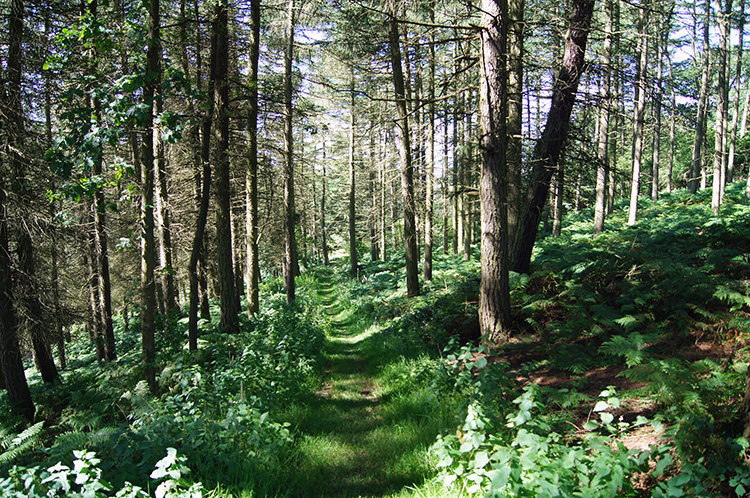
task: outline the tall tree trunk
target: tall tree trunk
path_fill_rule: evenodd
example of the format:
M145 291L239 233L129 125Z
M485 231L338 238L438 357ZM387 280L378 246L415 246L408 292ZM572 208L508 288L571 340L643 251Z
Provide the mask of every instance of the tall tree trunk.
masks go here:
M429 38L429 57L427 122L428 126L426 141L427 148L426 153L425 175L426 179L425 186L425 221L424 237L425 242L423 276L425 282L432 280L433 258L433 238L434 194L435 138L435 122L436 118L435 107L435 73L436 69L434 32L430 29ZM429 7L430 23L435 24L435 0L430 0Z
M376 123L373 117L370 124L369 139L370 137L369 160L368 183L370 204L370 208L368 212L368 221L370 236L370 257L373 262L379 259L378 217L380 210L378 204L379 193L378 182L378 157L376 151Z
M15 190L21 203L25 203L31 195L25 174L26 168L19 151L23 150L25 130L22 102L23 42L25 7L22 0L13 0L10 6L8 58L7 65L8 78L6 88L7 101L3 107L7 130L7 155ZM42 305L39 294L36 290L36 268L30 223L23 219L17 222L17 251L20 277L17 281L18 289L16 306L22 306L25 310L23 322L30 334L35 362L46 384L58 379L58 373L50 352L47 336L47 326L42 316Z
M358 274L358 259L356 229L356 199L355 190L356 186L355 153L355 128L356 124L355 107L355 90L354 67L352 65L350 76L350 92L349 153L349 194L348 198L349 216L349 245L350 267L350 276L355 279Z
M285 151L284 174L284 213L285 235L284 268L284 274L287 302L292 303L296 298L295 276L298 267L295 229L296 223L294 177L293 111L292 98L292 71L295 23L295 0L288 0L287 37L285 53L284 90L284 143Z
M508 263L508 206L507 202L509 173L507 153L508 111L507 39L508 23L508 6L505 0L482 0L481 63L481 83L482 162L480 181L481 224L482 228L481 251L481 275L479 313L480 330L484 341L491 345L502 344L508 341L510 333L510 307Z
M719 18L719 29L720 41L717 53L718 57L718 86L717 90L718 100L716 107L715 136L713 168L712 197L712 206L714 213L718 214L719 208L723 201L724 186L726 179L726 163L727 159L726 150L728 125L727 121L728 107L729 84L727 79L728 65L729 22L732 6L732 0L724 0L723 6L721 0L717 0L717 14Z
M389 0L389 40L393 80L396 100L397 118L398 145L401 168L401 176L404 218L404 235L406 270L407 296L414 297L419 295L417 238L416 233L413 170L409 124L400 46L400 36L394 0Z
M661 159L660 151L661 147L662 100L663 96L662 90L663 74L663 60L669 33L670 22L668 22L668 16L661 17L661 28L656 39L657 66L653 102L654 127L653 136L652 169L651 174L652 178L650 191L652 200L657 201L659 192L660 163Z
M702 175L703 149L706 134L707 118L708 97L711 75L711 54L709 34L710 12L710 0L705 1L705 14L703 34L703 46L701 60L701 70L700 89L694 140L692 160L688 183L688 188L689 192L694 194L698 191L699 183Z
M467 111L473 107L472 91L466 92L466 110L465 115L463 157L461 162L462 192L461 217L463 221L462 241L463 255L464 261L469 261L471 257L472 234L471 203L470 188L473 183L472 179L473 149L471 145L473 138L473 126L472 113Z
M733 103L731 133L729 145L729 153L727 165L727 183L732 182L734 178L734 170L736 142L738 133L739 116L742 84L742 61L744 50L745 3L745 0L740 0L738 23L738 27L739 37L737 51L737 60L735 68L735 82L736 96Z
M156 208L158 233L159 237L159 269L162 292L164 299L164 307L167 312L176 312L179 308L175 283L172 250L171 223L168 188L168 174L165 148L161 135L161 130L156 129L155 138L155 172L157 176L156 187L156 197L157 203ZM163 98L158 98L156 102L157 114L161 114L163 110Z
M520 273L528 273L531 256L542 213L549 191L550 180L557 168L561 150L568 133L570 118L585 60L585 51L593 10L593 0L573 0L570 26L566 36L564 53L559 72L555 80L550 108L543 133L534 150L532 177L526 200L524 214L519 227L511 269Z
M614 10L614 0L606 0L605 36L602 55L602 65L604 72L602 78L600 95L601 99L597 143L597 166L594 235L598 235L603 231L606 212L606 187L608 171L608 145L610 126L611 89L612 69L612 41Z
M9 248L7 204L4 181L6 174L0 174L0 367L5 388L8 394L12 410L30 421L34 420L35 408L25 375L22 357L17 336L17 323L12 290L12 266ZM17 16L22 20L23 4L21 0L14 0L11 5L11 21ZM14 26L12 21L9 31L11 35L20 37L22 28L16 31L21 26ZM0 168L2 165L2 156L0 156ZM0 121L0 129L5 128ZM19 39L18 48L21 48ZM8 153L7 149L2 153Z
M639 35L637 52L639 57L636 67L636 91L633 124L633 144L631 189L628 219L628 225L633 226L636 222L642 165L643 143L646 100L647 95L648 43L648 30L649 0L641 0L641 13L638 25L638 31Z
M215 154L216 192L217 207L216 211L217 249L217 260L221 314L220 328L223 333L235 333L239 331L238 311L236 304L234 266L233 262L231 197L229 153L229 83L228 78L229 56L229 39L228 6L225 0L220 0L215 7L215 21L212 31L212 47L216 48L212 53L211 70L214 87L213 93L215 117L214 133L216 144Z
M329 258L327 240L326 211L327 192L326 151L326 142L327 134L324 130L323 140L322 163L322 171L321 186L322 190L321 195L320 215L321 233L321 247L324 267L329 265Z
M260 310L259 295L259 285L260 275L258 243L258 229L259 225L258 212L258 144L257 140L258 122L258 79L260 44L260 0L252 0L250 17L251 25L251 36L249 60L249 111L247 135L248 146L247 151L246 188L246 252L247 256L246 277L248 289L247 294L247 304L248 314L252 315Z
M670 85L671 96L670 119L669 142L669 155L668 164L667 183L665 188L667 193L672 193L672 182L675 159L676 117L677 119L677 103L676 92L674 85ZM672 62L668 50L666 54L670 80L674 81Z
M524 20L524 0L507 0L508 12L507 38L508 50L507 62L508 68L507 88L508 96L507 162L508 166L508 235L506 240L511 246L508 250L512 250L512 243L514 239L519 221L521 201L521 178L523 163L523 145L522 126L523 122L524 32L526 24Z
M144 87L144 101L148 107L141 158L141 216L142 230L141 253L141 326L144 375L150 391L154 396L159 391L156 381L155 318L156 305L155 270L156 260L154 202L155 192L155 163L154 134L157 130L154 125L154 103L158 87L156 78L146 79ZM160 0L150 0L149 7L148 46L147 57L147 73L154 75L161 74Z

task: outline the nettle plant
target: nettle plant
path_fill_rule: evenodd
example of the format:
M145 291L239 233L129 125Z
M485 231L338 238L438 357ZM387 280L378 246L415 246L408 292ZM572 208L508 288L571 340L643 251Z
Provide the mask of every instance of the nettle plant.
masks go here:
M467 487L470 493L493 497L617 497L638 495L631 481L633 474L650 472L649 459L657 459L653 475L660 475L673 462L659 452L628 450L616 437L636 425L647 424L646 418L639 418L633 425L616 419L609 410L620 405L613 388L604 391L592 411L596 416L588 421L585 435L573 438L554 431L544 415L545 407L538 397L538 387L533 384L525 387L522 394L512 401L516 409L508 414L504 425L496 424L496 418L487 417L483 405L476 402L469 405L464 423L455 433L439 437L432 450L437 457L443 483L450 487L459 482Z
M75 458L72 468L59 462L51 467L22 467L14 466L9 472L7 477L0 479L0 495L9 498L49 498L58 497L81 498L149 498L151 494L142 488L126 482L121 489L115 491L109 483L103 479L100 467L101 460L97 458L95 453L84 450L77 450L73 452ZM149 476L156 487L152 495L157 498L201 498L203 494L203 484L190 482L186 476L191 472L185 464L186 458L177 455L175 448L168 448L166 456L156 463L156 468Z

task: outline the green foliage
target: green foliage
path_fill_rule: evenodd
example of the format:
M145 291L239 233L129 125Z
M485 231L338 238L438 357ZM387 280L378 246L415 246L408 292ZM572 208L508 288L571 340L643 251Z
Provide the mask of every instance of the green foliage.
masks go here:
M55 497L86 498L147 498L152 496L141 488L130 483L125 483L115 492L113 486L103 479L102 462L93 452L75 450L72 467L59 463L47 468L38 467L13 467L6 478L0 479L0 495L10 498L51 498ZM158 484L153 494L154 498L202 498L202 484L189 481L186 477L190 472L185 463L185 458L177 455L175 448L167 448L167 456L158 461L150 477L154 484Z
M476 403L469 405L464 423L455 433L440 437L432 449L439 459L438 467L442 469L441 478L448 487L458 482L466 483L470 493L480 493L484 496L510 497L523 496L546 497L604 497L637 496L629 478L635 473L648 471L649 452L628 451L622 444L610 436L591 433L580 439L566 441L564 435L554 432L544 416L544 403L538 399L536 386L532 384L524 389L524 393L512 401L518 407L507 414L505 425L498 423L496 418L487 416L481 404ZM604 410L620 402L607 391L607 400L596 407L601 416L601 426L611 430L613 416ZM592 424L591 428L598 428L600 424Z
M30 450L33 446L39 442L40 437L44 424L43 420L28 427L19 433L13 431L6 427L0 427L0 447L3 451L0 454L0 465L16 460L19 456Z

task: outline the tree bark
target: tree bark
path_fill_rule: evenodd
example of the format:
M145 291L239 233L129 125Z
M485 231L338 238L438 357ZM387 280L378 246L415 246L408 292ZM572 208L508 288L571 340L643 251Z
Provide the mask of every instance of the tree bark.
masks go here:
M430 29L429 38L429 49L428 100L427 116L428 128L426 142L426 153L425 176L426 180L425 187L425 221L424 238L425 242L423 276L425 282L432 280L433 266L433 238L434 194L435 140L436 136L435 123L436 118L435 107L435 73L436 69L434 32ZM434 24L435 20L435 0L431 0L429 4L429 12L430 22Z
M628 219L628 225L632 226L636 223L637 217L638 200L640 187L640 178L642 167L643 141L645 116L648 57L648 30L649 0L641 0L641 15L639 19L638 28L639 35L637 52L639 57L636 67L636 91L633 121L633 141L631 190Z
M602 55L602 64L604 71L600 90L601 99L597 143L597 167L594 227L594 236L598 235L603 231L606 212L606 187L608 171L608 147L610 118L612 66L612 41L614 10L614 0L606 0L605 36Z
M729 145L729 152L727 166L727 183L732 182L734 178L734 168L736 143L738 132L742 83L742 61L744 50L745 3L745 0L740 0L738 23L738 28L739 36L737 52L737 60L735 68L735 80L736 98L734 99L732 116L731 135Z
M660 179L661 143L662 103L663 95L662 91L663 73L663 59L669 34L669 28L670 24L665 15L661 20L661 24L662 28L658 32L656 40L656 48L657 60L656 75L653 102L654 128L653 135L651 185L650 191L652 200L658 200Z
M355 128L356 124L355 107L355 91L354 68L352 65L350 77L350 95L349 138L349 192L348 196L349 220L349 245L350 267L350 276L355 279L358 274L358 260L356 230L356 201L355 190L356 186L355 155Z
M729 85L727 77L728 69L728 62L727 57L729 37L729 18L731 14L732 0L725 0L723 6L721 0L717 0L717 14L719 18L719 29L720 41L717 53L718 57L718 86L717 90L718 100L716 107L715 136L713 166L712 199L712 206L714 213L718 214L719 208L723 201L724 187L726 179L726 166L727 158L726 151L728 122L727 124Z
M706 132L707 119L708 95L711 77L711 54L709 34L710 10L710 1L705 1L705 14L703 34L703 46L701 60L701 72L700 89L696 123L691 167L688 182L688 189L690 193L697 193L702 174L703 150Z
M389 0L389 41L397 114L396 127L398 135L397 143L400 157L404 221L404 235L406 271L407 297L414 297L420 294L418 275L418 257L416 232L413 169L408 115L401 55L400 46L400 37L395 5L393 0Z
M480 178L481 232L481 276L479 306L480 329L484 341L492 346L506 343L510 335L510 305L508 263L508 191L509 169L507 153L508 131L508 91L507 58L508 5L505 0L482 0L481 63L480 100L482 131L482 164Z
M519 229L511 269L520 273L529 273L531 255L537 234L542 212L548 196L550 180L558 166L561 150L568 133L570 117L585 60L585 52L593 11L593 0L573 0L570 26L566 37L564 53L559 73L555 80L550 109L548 113L544 131L534 150L531 182L527 194L524 213Z
M141 158L141 216L142 230L141 253L141 327L144 376L150 391L155 396L158 392L158 386L156 382L155 317L157 303L156 298L155 268L156 264L154 200L155 181L154 118L154 102L158 88L156 75L160 74L161 68L160 11L160 0L150 0L149 7L148 45L146 71L151 77L146 79L144 87L144 101L148 107Z
M0 367L5 388L8 394L12 410L30 421L34 420L35 408L25 375L17 334L17 321L13 302L12 283L12 267L9 249L7 205L4 181L5 174L0 174ZM19 0L14 0L11 5L12 11L12 18L23 13L23 3ZM21 32L17 32L11 23L10 34L20 36ZM0 129L4 127L0 122Z
M291 304L296 298L295 276L298 266L297 259L295 198L294 177L293 111L292 94L292 70L295 29L295 0L288 0L287 37L284 60L285 64L284 79L284 145L285 151L284 174L284 223L285 227L284 276L287 300Z
M248 314L252 316L260 310L259 296L260 270L259 264L258 235L259 220L258 215L258 144L257 140L258 124L258 79L260 44L260 0L252 0L250 17L251 27L251 37L249 59L249 78L248 87L249 111L247 137L248 145L246 159L247 163L246 176L246 250L247 257L246 272L247 288L247 304Z
M217 206L216 213L217 249L217 259L220 306L221 311L220 328L223 333L235 333L239 331L238 311L236 307L235 278L233 259L231 197L229 153L229 84L228 77L229 57L228 6L224 0L220 0L215 7L214 15L215 19L212 31L212 45L211 76L214 86L213 98L214 102L215 117L214 135L216 143L215 154L215 189Z
M508 185L508 233L507 242L512 246L518 226L520 213L522 191L523 145L523 134L522 130L523 120L524 39L524 33L526 24L524 20L524 0L508 0L508 19L507 34L508 54L507 58L508 74L508 104L507 159L509 180Z

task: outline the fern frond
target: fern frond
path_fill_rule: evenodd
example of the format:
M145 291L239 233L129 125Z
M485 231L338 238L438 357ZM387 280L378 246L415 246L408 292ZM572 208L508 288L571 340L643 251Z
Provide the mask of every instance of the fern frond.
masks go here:
M30 449L39 441L39 436L43 430L43 421L30 426L18 434L13 434L3 430L4 434L0 438L0 445L6 450L0 454L0 464L11 462Z

